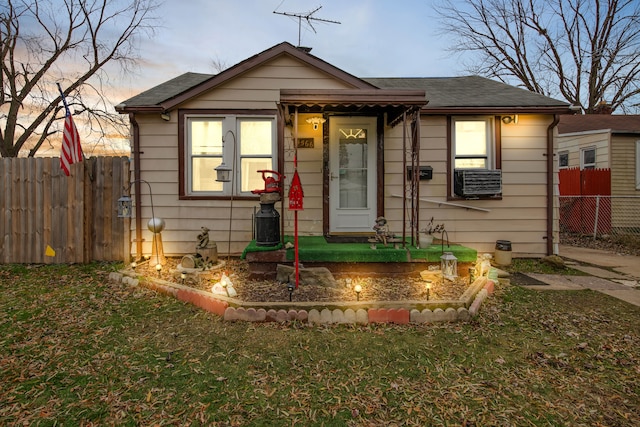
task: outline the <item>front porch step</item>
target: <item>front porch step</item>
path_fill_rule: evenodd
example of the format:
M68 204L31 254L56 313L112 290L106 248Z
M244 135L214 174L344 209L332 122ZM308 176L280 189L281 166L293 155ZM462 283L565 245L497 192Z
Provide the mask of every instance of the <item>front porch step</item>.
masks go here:
M409 246L395 248L393 243L386 246L379 244L376 249L371 249L370 243L329 243L321 236L300 236L298 244L299 248L298 253L300 263L305 267L327 267L336 275L349 274L387 275L392 274L413 274L425 269L427 264L439 264L443 251L452 252L458 260L458 271L466 271L471 263L475 263L477 258L477 251L473 249L459 245L448 245L434 244L426 248L417 248ZM242 256L248 262L251 274L255 276L275 277L275 270L278 263L290 265L295 261L295 255L294 248L286 249L283 244L270 248L255 245L254 240L245 249ZM293 242L292 236L285 236L285 242Z

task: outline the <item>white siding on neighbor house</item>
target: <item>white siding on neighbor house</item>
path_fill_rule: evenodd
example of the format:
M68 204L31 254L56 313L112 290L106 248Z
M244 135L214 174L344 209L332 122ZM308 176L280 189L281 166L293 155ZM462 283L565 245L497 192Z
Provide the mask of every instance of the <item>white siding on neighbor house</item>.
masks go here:
M606 130L600 131L579 132L567 134L562 134L557 136L558 144L557 153L565 152L569 152L569 162L568 167L581 167L581 149L592 147L596 147L596 168L610 168L610 144L611 136L610 131Z
M209 228L211 240L217 243L218 252L227 254L229 246L229 224L231 224L231 252L238 255L252 238L254 209L259 209L259 200L233 200L232 209L230 200L179 200L178 129L178 113L172 110L170 121L163 121L158 114L135 114L140 130L140 166L142 178L150 183L152 192L155 215L165 220L166 226L161 235L166 256L178 256L194 252L198 234L203 226ZM307 67L292 57L284 56L275 59L228 82L195 99L180 105L179 109L276 109L281 88L314 89L344 89L350 87L315 69ZM302 232L309 234L322 234L322 192L321 169L322 147L321 131L312 131L311 126L301 120L300 137L316 137L314 149L299 149L298 167L305 194L304 204L305 210L299 213ZM145 226L151 217L151 208L147 184L141 184L142 201L143 254L151 254L152 235ZM285 149L286 193L293 174L293 149L291 135L288 128ZM292 214L278 202L275 207L285 219L285 229L292 234ZM132 241L131 250L135 255L136 243ZM135 221L131 221L134 234Z

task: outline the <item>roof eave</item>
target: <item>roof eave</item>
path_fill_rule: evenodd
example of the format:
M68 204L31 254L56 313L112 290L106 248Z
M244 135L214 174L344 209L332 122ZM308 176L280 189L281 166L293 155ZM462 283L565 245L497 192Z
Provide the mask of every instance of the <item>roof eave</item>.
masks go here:
M504 114L506 113L513 114L573 114L573 112L568 105L566 106L525 106L517 107L511 106L471 107L432 107L428 106L422 108L421 113L423 115L439 115L462 114Z
M115 107L116 112L121 114L136 113L162 113L167 111L161 107L157 105L149 106L129 106L122 104Z

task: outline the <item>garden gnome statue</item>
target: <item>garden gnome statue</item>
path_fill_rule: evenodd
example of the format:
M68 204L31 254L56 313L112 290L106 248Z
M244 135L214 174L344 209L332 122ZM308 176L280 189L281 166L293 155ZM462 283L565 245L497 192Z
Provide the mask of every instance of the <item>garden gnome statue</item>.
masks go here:
M217 263L218 259L217 250L217 244L209 239L209 229L205 226L201 227L202 232L197 236L196 253L202 257L203 263L205 268Z
M387 239L393 236L389 232L389 230L386 218L381 216L376 219L375 224L373 228L376 233L376 240L381 241L385 246L387 243Z

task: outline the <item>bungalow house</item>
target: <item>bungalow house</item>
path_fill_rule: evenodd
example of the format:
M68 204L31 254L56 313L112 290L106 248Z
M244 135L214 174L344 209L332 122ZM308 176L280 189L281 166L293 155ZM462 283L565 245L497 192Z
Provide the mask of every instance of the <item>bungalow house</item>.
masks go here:
M570 168L591 169L589 168L611 169L611 187L612 194L623 195L637 195L637 190L640 190L640 115L623 115L594 114L590 115L570 115L562 116L558 125L558 165L559 169Z
M590 114L592 115L570 115L562 116L558 125L558 167L560 171L560 191L561 199L561 228L565 230L604 234L608 234L630 229L640 229L640 223L637 217L637 209L640 193L640 115L633 115ZM571 196L608 196L602 198L586 197L580 198Z
M552 253L557 242L554 160L554 136L559 115L571 113L567 103L477 76L444 78L358 78L284 41L216 75L186 73L116 105L117 112L129 115L131 125L132 165L137 220L132 225L136 254L150 253L152 237L139 218L151 218L150 197L140 180L150 183L156 216L165 220L166 227L162 234L165 255L178 256L194 252L196 237L205 226L220 253L241 254L254 239L260 195L251 192L265 187L262 170L277 171L283 178L281 185L282 201L274 203L282 236L315 236L338 243L372 235L376 218L385 216L390 231L406 240L408 248L418 245L419 232L431 218L447 230L441 237L479 252L494 252L497 239L511 241L514 256L542 256ZM303 193L303 210L291 210L288 195L296 171ZM223 164L232 169L231 182L216 182L214 169Z

